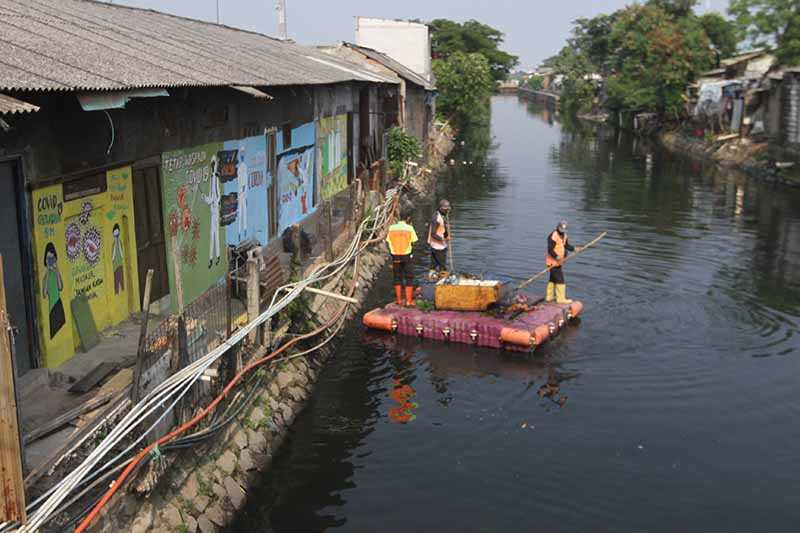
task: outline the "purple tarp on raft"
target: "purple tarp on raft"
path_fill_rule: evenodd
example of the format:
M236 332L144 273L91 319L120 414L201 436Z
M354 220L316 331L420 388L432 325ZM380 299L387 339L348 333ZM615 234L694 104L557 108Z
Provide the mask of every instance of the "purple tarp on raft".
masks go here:
M426 312L416 308L401 307L393 304L371 311L364 316L364 324L371 328L389 331L393 330L402 335L423 337L439 341L450 341L499 349L502 348L515 351L530 351L556 333L568 320L577 316L582 311L582 304L577 302L570 304L541 303L529 311L513 316L494 316L479 312L437 311ZM535 341L531 343L509 342L510 337L525 339L528 332ZM513 329L523 335L508 335Z

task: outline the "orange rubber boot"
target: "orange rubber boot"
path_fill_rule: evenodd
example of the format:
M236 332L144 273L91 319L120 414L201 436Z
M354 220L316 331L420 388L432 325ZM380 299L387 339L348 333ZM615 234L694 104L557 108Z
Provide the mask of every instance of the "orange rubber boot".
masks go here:
M406 286L405 288L406 306L411 307L415 306L414 293L414 287L412 286Z
M400 285L396 285L394 286L395 294L396 298L395 303L402 306L404 302L403 297L403 287Z

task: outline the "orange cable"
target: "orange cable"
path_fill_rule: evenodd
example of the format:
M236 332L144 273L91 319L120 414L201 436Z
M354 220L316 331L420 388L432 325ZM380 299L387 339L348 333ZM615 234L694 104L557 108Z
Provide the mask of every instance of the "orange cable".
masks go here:
M190 420L152 443L139 452L112 484L101 499L79 525L74 529L75 533L83 533L94 520L134 469L154 448L173 439L194 426L214 410L217 406L241 379L249 371L273 359L290 347L300 341L317 335L328 328L339 319L349 304L343 304L332 319L315 330L291 340L270 354L260 359L251 362L236 374L217 397L202 411ZM354 262L354 274L349 292L351 297L355 292L358 268L358 255ZM390 217L394 214L399 202L399 194L393 199L390 213ZM383 240L379 237L364 242L369 244Z

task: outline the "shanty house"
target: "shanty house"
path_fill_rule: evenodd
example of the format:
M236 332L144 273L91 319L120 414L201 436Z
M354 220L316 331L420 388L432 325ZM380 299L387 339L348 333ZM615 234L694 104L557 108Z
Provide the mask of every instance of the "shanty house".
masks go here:
M348 187L367 148L377 160L382 152L383 124L370 118L379 111L378 91L398 90L398 80L307 47L255 33L151 11L85 0L0 0L0 23L4 37L0 69L0 197L4 227L0 238L9 311L15 334L15 362L18 375L37 367L56 368L97 344L102 331L119 324L140 309L146 271L155 271L150 295L163 312L178 310L224 278L228 270L228 249L247 241L267 245L288 228L312 218L320 203Z

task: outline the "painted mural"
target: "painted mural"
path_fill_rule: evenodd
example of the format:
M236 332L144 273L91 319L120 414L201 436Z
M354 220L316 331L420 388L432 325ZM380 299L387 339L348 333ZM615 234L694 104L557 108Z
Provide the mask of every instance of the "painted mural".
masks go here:
M81 346L81 340L76 327L70 304L78 296L86 296L91 317L81 317L93 321L99 331L121 322L138 309L139 296L130 166L107 172L104 191L65 201L61 184L31 191L34 214L34 239L38 281L37 300L40 329L40 341L45 367L54 367L73 356L77 347Z
M224 150L219 154L225 154L225 158L232 157L234 162L226 167L227 172L220 176L223 182L224 195L222 205L222 223L226 228L226 240L228 245L235 245L245 240L254 239L265 245L268 239L268 194L267 189L271 184L271 177L268 173L266 157L267 148L265 135L224 142Z
M320 118L317 125L317 160L319 180L322 198L326 200L336 195L347 187L347 148L348 144L347 133L347 114L342 114L331 117Z
M227 271L227 252L225 238L221 238L223 227L223 205L230 207L230 195L226 200L223 190L223 181L233 181L236 175L236 161L234 151L226 151L222 142L209 144L162 154L163 203L166 237L167 260L172 310L177 311L179 307L175 265L179 265L184 305L191 302L224 277Z
M282 233L285 229L299 222L314 212L316 207L314 202L315 168L315 127L314 123L308 123L292 130L291 146L284 146L280 135L278 139L277 179L279 208L278 225L278 232Z

